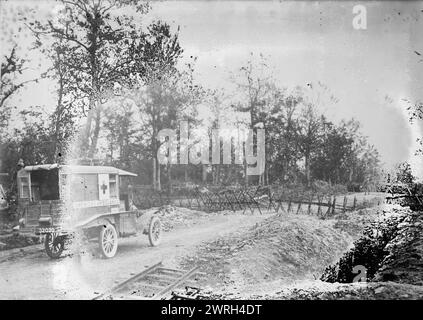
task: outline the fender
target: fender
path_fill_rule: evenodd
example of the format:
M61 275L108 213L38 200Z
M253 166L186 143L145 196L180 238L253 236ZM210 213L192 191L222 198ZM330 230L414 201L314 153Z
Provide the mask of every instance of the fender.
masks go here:
M119 214L112 214L108 213L106 214L101 214L93 216L88 219L84 221L82 221L75 225L74 226L75 229L88 229L93 227L97 227L105 225L110 224L114 225L117 229L119 226Z

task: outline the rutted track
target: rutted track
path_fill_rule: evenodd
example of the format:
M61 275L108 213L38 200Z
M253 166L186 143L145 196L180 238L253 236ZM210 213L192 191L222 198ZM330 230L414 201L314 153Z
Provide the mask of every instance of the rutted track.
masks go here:
M195 224L188 227L178 227L164 234L162 242L158 247L149 247L148 242L142 237L124 239L120 241L118 253L113 259L103 259L87 254L81 257L67 257L57 260L50 260L44 252L0 263L0 299L91 299L133 276L142 270L161 261L168 267L178 269L178 259L192 252L197 245L214 239L221 236L246 229L267 218L269 214L257 215L244 215L238 212L199 217ZM32 283L29 288L26 283Z

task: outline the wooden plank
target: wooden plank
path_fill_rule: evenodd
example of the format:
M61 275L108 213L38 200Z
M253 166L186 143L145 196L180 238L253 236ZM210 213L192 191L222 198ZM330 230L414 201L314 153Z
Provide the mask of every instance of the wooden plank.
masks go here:
M155 298L159 298L174 288L179 285L186 280L196 273L196 271L200 268L198 267L194 267L196 268L191 269L176 281L158 293L156 297L155 295Z
M157 270L158 271L165 271L179 273L183 274L186 271L178 269L174 269L162 267L158 267Z
M157 274L152 273L145 275L145 278L159 280L167 281L170 280L174 280L178 279L180 275L176 275L162 274Z

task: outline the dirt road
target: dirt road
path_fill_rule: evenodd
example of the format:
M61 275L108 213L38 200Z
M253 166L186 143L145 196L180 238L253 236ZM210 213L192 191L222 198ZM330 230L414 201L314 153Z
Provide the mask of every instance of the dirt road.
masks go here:
M44 252L0 263L0 299L90 299L116 284L141 271L145 268L160 261L170 267L177 267L177 260L191 252L195 247L203 242L210 241L218 237L248 228L269 217L269 214L259 215L243 215L238 212L225 215L214 215L200 220L195 226L185 227L179 227L163 234L163 238L159 247L149 247L147 237L143 236L125 239L121 239L117 255L112 259L102 259L92 254L87 254L80 257L65 257L59 260L50 260Z

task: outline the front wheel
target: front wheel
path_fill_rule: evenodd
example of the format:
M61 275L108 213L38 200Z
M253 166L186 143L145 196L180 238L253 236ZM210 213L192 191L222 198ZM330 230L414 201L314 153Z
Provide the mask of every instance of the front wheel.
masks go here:
M106 225L104 225L100 230L99 241L99 248L102 255L107 258L111 258L115 256L117 250L118 244L118 237L117 232L114 226L110 224Z
M156 246L160 243L161 237L161 222L159 218L157 217L153 217L150 221L149 229L148 234L149 241L151 246Z
M53 233L48 233L50 234L46 234L45 241L45 250L48 256L53 259L56 259L60 257L64 249L64 237L62 236L58 236L57 234Z

